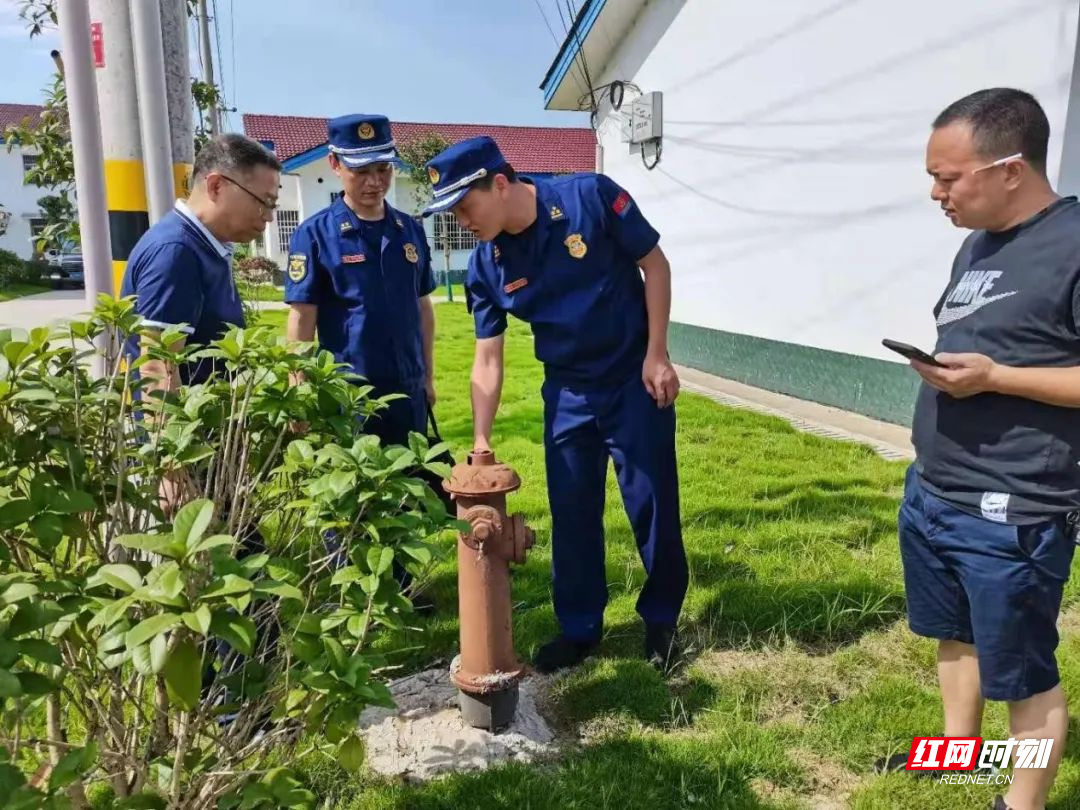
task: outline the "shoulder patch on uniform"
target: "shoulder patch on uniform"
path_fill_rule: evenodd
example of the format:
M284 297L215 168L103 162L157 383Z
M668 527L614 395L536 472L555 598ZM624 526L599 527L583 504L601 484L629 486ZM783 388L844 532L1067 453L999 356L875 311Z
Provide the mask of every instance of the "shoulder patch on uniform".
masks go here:
M631 198L627 191L622 190L615 199L612 204L612 209L616 215L623 217L628 211L632 204Z
M346 264L358 263L362 263L366 261L366 255L361 253L361 254L342 255L342 262Z
M305 254L295 253L289 255L288 270L288 277L295 282L300 282L306 277L307 271L307 263Z

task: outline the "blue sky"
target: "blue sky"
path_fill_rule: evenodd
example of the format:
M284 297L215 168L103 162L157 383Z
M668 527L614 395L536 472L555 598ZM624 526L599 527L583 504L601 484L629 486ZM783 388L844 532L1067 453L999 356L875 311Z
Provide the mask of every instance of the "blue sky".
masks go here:
M569 24L566 0L214 0L221 21L219 33L223 64L214 64L230 105L242 112L294 115L329 116L353 112L377 112L402 121L556 125L588 125L585 115L544 111L539 84L558 47L541 14L541 7L560 43L566 29L557 9ZM0 0L0 102L37 103L53 67L47 54L60 43L55 31L30 42L18 17L18 0ZM234 114L228 124L240 128L239 114ZM200 70L193 50L193 71ZM575 10L584 1L570 0Z

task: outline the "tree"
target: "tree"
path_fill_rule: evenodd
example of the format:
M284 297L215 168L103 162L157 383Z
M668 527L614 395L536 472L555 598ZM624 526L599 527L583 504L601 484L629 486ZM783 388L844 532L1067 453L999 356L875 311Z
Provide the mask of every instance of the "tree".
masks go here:
M42 212L47 223L35 247L38 252L66 247L80 242L74 203L74 165L67 111L66 91L63 76L57 72L45 92L44 109L38 121L27 119L7 129L2 136L9 152L19 145L38 150L41 156L25 174L25 182L52 191L62 202ZM194 78L191 85L192 97L200 120L195 135L196 152L204 144L208 136L207 115L221 105L222 97L218 87ZM56 26L58 22L56 0L20 0L19 17L25 21L31 38L39 35L48 28ZM198 0L185 0L188 16L195 16Z
M140 332L132 300L102 297L93 317L58 328L0 332L0 806L27 808L110 806L179 810L313 808L315 799L283 766L313 751L324 751L352 770L363 760L356 722L366 705L392 705L382 658L371 649L376 628L405 628L412 610L391 569L399 560L421 580L442 547L429 542L453 525L440 499L414 472L448 476L450 468L434 461L444 450L413 433L408 447L386 447L357 429L361 421L385 406L314 344L295 351L272 328L236 329L209 346L170 351L180 330L167 330L153 355L169 365L199 357L216 364L211 379L163 398L148 394L117 355L115 336ZM159 483L182 467L198 484L176 512L165 513L158 501ZM84 363L94 337L105 336L107 377L93 379ZM291 433L298 420L310 426L303 439ZM332 531L341 559L323 540Z
M413 194L417 210L424 209L432 197L430 177L425 166L430 160L449 146L449 142L438 133L431 131L418 136L398 146L398 151L404 164L404 174L414 183Z

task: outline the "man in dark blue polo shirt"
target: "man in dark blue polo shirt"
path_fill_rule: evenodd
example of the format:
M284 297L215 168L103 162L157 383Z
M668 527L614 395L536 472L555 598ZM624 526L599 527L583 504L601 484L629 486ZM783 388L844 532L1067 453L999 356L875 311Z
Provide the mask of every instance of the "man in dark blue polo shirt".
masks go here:
M938 333L935 357L942 367L911 361L923 380L912 427L917 459L909 470L898 522L911 630L939 641L938 666L946 736L979 737L984 699L1008 701L1012 738L1053 741L1046 767L1015 767L1010 791L994 807L1020 810L1043 808L1065 746L1068 714L1055 656L1058 614L1074 554L1075 523L1080 499L1080 202L1054 193L1047 176L1049 121L1036 99L1021 90L993 89L977 92L950 105L935 121L927 150L927 169L933 181L931 195L954 225L972 230L954 260L950 278L934 310Z
M144 234L131 252L122 284L121 297L136 296L136 310L142 317L142 325L159 328L180 327L191 343L205 345L223 335L230 325L244 326L243 307L232 277L232 243L248 242L257 237L273 217L279 188L280 162L260 144L240 134L227 134L208 143L199 153L194 164L191 193L186 201L178 200L174 208ZM178 369L170 376L157 360L141 366L141 375L159 377L162 388L203 382L211 371L208 360Z
M547 180L518 178L492 139L480 136L449 147L427 165L435 196L427 212L452 210L462 224L482 241L470 259L466 293L474 318L477 341L472 380L475 448L488 449L503 378L503 347L508 313L532 325L536 356L544 364L545 444L548 494L552 520L554 605L561 633L536 653L535 668L547 672L575 665L594 650L601 637L608 592L605 568L603 513L608 459L613 460L625 508L648 576L636 606L646 626L645 656L663 668L676 660L675 629L689 580L681 533L675 439L678 378L668 358L666 341L670 306L670 268L656 233L628 193L603 174L578 174Z
M121 297L136 296L135 307L144 325L161 330L178 326L192 344L205 345L224 335L230 325L244 326L242 303L232 277L232 242L247 242L259 235L273 216L279 189L280 162L260 144L240 134L227 134L211 141L199 151L194 165L191 193L186 201L178 200L175 207L141 237L130 255L122 283ZM182 385L202 383L212 371L211 360L203 359L169 370L162 361L150 360L140 367L139 375L156 380L147 384L147 390L176 390ZM182 474L164 482L162 495L167 509L182 501L187 481ZM126 347L130 358L142 352L139 336L131 336Z

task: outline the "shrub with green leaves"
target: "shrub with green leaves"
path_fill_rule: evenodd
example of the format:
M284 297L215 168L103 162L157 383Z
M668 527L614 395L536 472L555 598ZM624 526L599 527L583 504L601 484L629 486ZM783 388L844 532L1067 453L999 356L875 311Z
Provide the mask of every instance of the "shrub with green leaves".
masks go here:
M223 808L311 807L315 800L286 769L268 767L323 749L353 769L363 760L355 725L365 706L392 704L382 678L385 662L371 650L371 634L411 622L411 604L391 572L397 560L422 580L443 545L434 541L457 525L417 473L424 469L445 477L450 470L431 461L443 451L415 433L408 447L385 447L362 431L362 419L385 405L313 345L298 350L268 328L233 330L211 346L168 350L181 333L166 333L149 356L170 365L198 358L215 362L211 379L167 396L147 391L137 372L145 360L123 361L117 336L139 332L132 302L102 298L91 319L56 330L0 333L0 807L88 807L88 796L111 794L116 807ZM158 497L163 479L192 481L184 503L166 510ZM343 557L332 559L324 539L332 533ZM87 362L97 356L105 375L93 378Z

